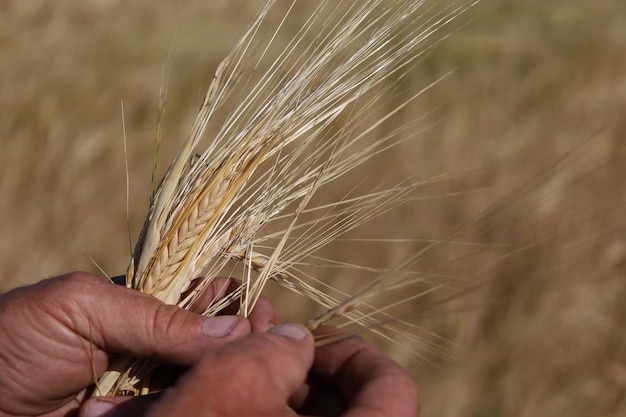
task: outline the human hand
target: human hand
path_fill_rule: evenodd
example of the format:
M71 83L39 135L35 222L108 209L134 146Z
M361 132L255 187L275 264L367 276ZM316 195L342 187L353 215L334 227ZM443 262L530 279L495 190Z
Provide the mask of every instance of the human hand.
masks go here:
M86 390L108 367L113 353L156 359L181 365L190 365L202 357L207 349L223 345L247 334L252 330L265 331L273 324L279 322L278 311L265 299L261 299L249 320L235 316L222 316L207 318L174 306L168 306L151 296L113 284L104 278L82 273L74 273L46 280L34 285L15 289L0 296L0 416L66 416L76 412L86 395ZM203 309L209 301L221 298L232 288L232 280L216 278L201 298L198 308Z
M113 417L138 416L157 417L179 415L190 417L210 416L231 417L278 417L309 416L334 417L416 417L418 401L415 384L400 366L358 337L351 337L314 349L313 337L302 325L282 324L274 327L265 334L255 333L221 347L212 349L171 388L152 397L126 398L95 398L87 401L80 413L80 417Z
M299 415L329 417L414 417L418 415L419 403L417 387L411 377L396 363L360 337L354 336L316 347L314 363L306 381L291 398L291 404L294 409L299 411ZM333 336L337 330L326 325L314 333L322 339L326 336Z

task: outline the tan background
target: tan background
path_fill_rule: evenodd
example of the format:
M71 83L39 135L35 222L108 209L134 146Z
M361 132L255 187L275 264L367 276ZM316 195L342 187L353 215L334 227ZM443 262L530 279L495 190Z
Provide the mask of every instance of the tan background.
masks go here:
M424 126L436 123L417 141L378 162L378 166L426 175L458 174L449 191L467 192L417 203L367 227L366 235L392 237L406 236L450 241L424 259L419 268L435 277L455 277L456 289L473 288L468 294L444 303L431 297L432 306L410 318L440 336L440 352L456 343L454 361L415 345L414 350L427 358L409 365L421 388L424 416L583 416L626 415L626 302L626 233L624 217L626 142L626 4L620 0L595 1L485 0L468 12L453 35L419 66L412 80L417 84L452 69L456 71L399 116L406 119L424 115ZM129 255L120 100L124 100L131 185L130 226L133 240L146 212L161 65L174 32L173 64L162 161L169 161L180 143L215 68L251 18L260 1L164 2L111 0L96 2L5 0L0 5L0 288L8 288L75 269L97 272L82 250L111 275L125 270ZM374 258L383 265L420 246L375 245L367 250L343 248L340 256ZM305 2L294 14L294 29L307 11ZM294 313L286 301L285 317L308 316L309 312Z

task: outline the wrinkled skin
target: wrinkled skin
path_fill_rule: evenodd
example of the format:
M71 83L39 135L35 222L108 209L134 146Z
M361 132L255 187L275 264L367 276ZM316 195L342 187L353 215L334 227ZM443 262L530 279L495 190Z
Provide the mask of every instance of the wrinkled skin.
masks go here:
M0 404L0 415L37 415L64 416L77 409L94 379L94 372L99 376L109 366L113 352L144 358L153 358L181 365L190 365L199 359L208 349L217 347L249 334L251 330L264 331L280 320L277 310L265 299L261 300L258 309L247 319L232 316L206 319L199 315L173 306L168 306L148 295L113 284L104 278L81 273L74 273L50 279L0 295ZM227 279L216 279L203 295L204 302L224 296L230 286ZM218 328L225 325L231 332L223 337L210 337L203 334L203 328L210 328L212 323Z
M276 308L264 297L248 318L225 315L211 318L164 304L152 297L111 283L107 279L82 273L73 273L0 294L0 416L152 416L294 416L288 405L300 415L360 417L413 417L417 415L417 393L414 383L399 366L361 339L353 337L315 349L312 335L301 325L279 324L280 318ZM136 398L96 398L84 400L95 375L100 375L110 364L113 354L124 354L145 358L152 358L177 365L176 375L183 374L160 394ZM199 312L211 301L222 297L238 285L234 280L216 279L196 305Z

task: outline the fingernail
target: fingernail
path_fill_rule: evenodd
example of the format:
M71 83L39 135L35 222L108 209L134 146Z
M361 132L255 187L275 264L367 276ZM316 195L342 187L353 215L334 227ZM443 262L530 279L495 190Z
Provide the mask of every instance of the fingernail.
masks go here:
M225 337L229 335L240 320L237 316L217 316L215 317L210 317L206 318L202 324L202 332L205 336L217 338Z
M116 417L120 415L118 411L114 409L116 405L108 402L100 401L97 400L90 403L85 412L85 417Z
M309 331L305 327L298 324L288 323L283 324L279 324L272 327L268 332L269 333L277 334L296 340L304 340L309 333Z

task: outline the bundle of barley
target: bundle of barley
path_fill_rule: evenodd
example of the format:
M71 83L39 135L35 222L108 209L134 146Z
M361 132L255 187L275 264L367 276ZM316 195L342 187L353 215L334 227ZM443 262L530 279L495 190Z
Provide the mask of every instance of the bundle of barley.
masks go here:
M295 36L286 45L275 45L295 0L287 6L283 21L267 22L268 11L277 1L268 0L218 69L196 117L187 140L152 195L150 209L127 271L127 286L151 294L167 303L189 308L207 285L233 261L243 266L243 287L225 299L207 308L205 315L216 314L235 299L241 300L240 314L250 313L267 282L272 280L320 304L327 312L309 322L311 329L333 318L342 319L337 326L358 325L378 331L385 337L413 337L413 329L395 325L389 334L376 325L388 321L399 303L393 300L382 304L373 303L401 290L401 301L408 304L423 293L412 287L425 279L409 272L409 267L422 253L415 253L397 265L373 271L377 277L349 295L318 279L307 268L322 265L343 266L318 254L321 248L356 227L429 191L431 185L447 178L397 178L391 171L381 175L379 187L362 192L356 184L335 202L314 199L326 184L350 173L377 154L414 137L424 127L417 121L397 127L380 138L378 128L439 80L429 80L421 90L394 102L389 111L380 111L423 56L451 31L446 27L470 5L440 10L416 0L365 0L350 2L322 0ZM98 382L98 392L103 395L146 392L152 365L122 357ZM263 25L274 25L274 36L258 37ZM210 125L218 133L213 138L202 138ZM278 54L269 65L264 64L271 51Z

